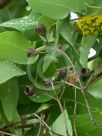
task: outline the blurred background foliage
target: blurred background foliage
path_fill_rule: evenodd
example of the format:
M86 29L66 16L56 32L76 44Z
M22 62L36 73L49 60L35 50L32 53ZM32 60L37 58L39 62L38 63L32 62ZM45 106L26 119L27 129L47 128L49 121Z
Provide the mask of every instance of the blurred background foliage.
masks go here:
M1 2L0 6L1 4L0 9L0 22L2 22L10 20L14 18L17 18L22 17L28 14L29 14L29 10L28 12L25 7L27 7L27 2L24 0L6 0L7 1L9 2L5 4L5 0L4 0L1 0L0 4Z

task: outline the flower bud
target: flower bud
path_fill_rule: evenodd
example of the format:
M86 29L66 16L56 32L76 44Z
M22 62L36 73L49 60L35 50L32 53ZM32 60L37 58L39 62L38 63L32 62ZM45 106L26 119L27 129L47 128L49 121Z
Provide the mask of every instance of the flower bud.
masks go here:
M53 80L48 79L44 81L44 85L47 87L51 87L53 82Z
M35 28L35 31L40 35L45 37L46 35L46 28L44 24L41 24Z
M59 78L64 79L65 79L65 78L67 75L67 68L63 68L59 70Z
M27 52L27 56L29 57L33 57L37 55L38 53L35 49L31 48L29 48Z

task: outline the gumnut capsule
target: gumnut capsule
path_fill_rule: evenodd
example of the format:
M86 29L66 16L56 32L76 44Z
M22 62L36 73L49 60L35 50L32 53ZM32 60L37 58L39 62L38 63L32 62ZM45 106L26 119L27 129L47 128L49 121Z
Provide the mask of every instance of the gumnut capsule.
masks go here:
M91 72L89 68L82 68L80 72L80 74L82 77L86 77L90 75Z
M31 86L26 86L25 91L24 89L24 94L28 96L32 96L34 93L35 92L33 87Z

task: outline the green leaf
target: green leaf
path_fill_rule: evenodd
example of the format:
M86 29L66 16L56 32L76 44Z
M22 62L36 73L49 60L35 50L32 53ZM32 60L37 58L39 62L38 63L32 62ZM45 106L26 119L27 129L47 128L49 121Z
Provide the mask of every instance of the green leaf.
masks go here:
M91 85L89 86L88 91L90 94L99 99L102 99L102 79L101 79L97 81L96 81Z
M6 61L4 60L6 60L10 61L14 63L23 64L27 64L28 59L27 54L28 47L29 49L31 46L30 40L29 42L22 33L14 31L5 31L7 32L0 33L0 60ZM33 64L33 59L32 62Z
M92 4L94 3L94 0L86 0L87 3Z
M28 97L34 102L40 103L44 103L52 99L57 95L60 94L61 90L61 85L56 85L54 86L55 90L53 91L53 88L51 87L45 87L45 86L41 84L36 82L35 80L34 83L35 81L34 85L35 85L37 89L36 93L32 96ZM55 91L55 94L54 92Z
M80 91L81 90L77 90L77 95L76 93L77 101L77 114L83 114L84 112L84 114L88 112L87 109L87 108L83 95ZM87 95L87 99L89 103L89 104L92 109L93 110L97 111L98 110L102 110L102 101L99 99L97 99L88 92L85 94ZM65 100L67 104L72 105L72 108L75 101L75 91L73 87L73 89L69 87L68 87L65 92L64 96L64 100ZM87 89L86 91L88 91Z
M13 80L10 80L4 84L0 85L0 97L2 104L3 109L6 116L8 120L8 121L12 121L15 116L16 112L17 114L16 108L19 95L18 84L17 80L15 79L11 79Z
M90 70L96 70L94 71L98 72L98 69L96 68L100 68L100 65L102 61L100 57L96 57L96 58L88 62L88 65L87 65ZM101 67L101 69L102 69L102 68Z
M90 120L89 115L89 113L85 113L87 114L76 115L76 128L78 131L79 132L83 132L83 133L87 132L87 133L92 131L96 129L96 128L92 123ZM92 113L96 122L100 125L102 124L101 121L102 123L102 110L98 111L92 111Z
M77 102L76 102L77 104L76 119L75 118L76 124L76 128L78 132L78 136L79 136L79 132L83 134L83 136L86 131L88 133L94 130L95 129L96 129L94 125L92 123L89 117L89 115L85 101L81 92L79 91L81 90L77 90L76 99L77 97ZM86 92L88 102L90 106L92 113L92 114L94 118L97 123L102 124L102 100L97 99L94 97L88 92L87 94ZM75 92L74 92L75 90L71 88L70 89L68 88L69 91L65 93L65 97L67 97L63 99L66 100L66 106L67 104L70 105L70 106L71 107L68 107L68 111L70 112L70 115L72 116L72 122L73 120L73 105L75 104ZM71 112L69 110L69 108L71 109L70 110L72 109L72 112Z
M77 0L75 5L74 3L73 5L73 1L71 0L28 0L28 2L31 7L34 11L39 12L43 14L48 16L49 17L56 19L62 19L66 17L67 17L67 16L70 11L81 12L84 8L85 10L85 1L83 0Z
M45 24L46 27L49 28L57 22L55 20L48 17L44 15L42 16L41 16L38 22L38 24Z
M0 62L0 84L4 83L5 82L11 78L16 76L20 76L26 74L26 72L25 72L18 67L14 64L9 62Z
M72 27L69 23L65 24L67 23L63 23L63 25L61 27L60 32L63 37L69 44L73 46L75 43L78 33L74 32L73 25Z
M70 52L71 56L73 53L73 55L76 60L78 64L78 67L82 67L81 66L79 61L80 55L78 51L76 46L75 45L76 40L78 35L77 31L76 33L74 29L73 30L74 25L73 27L72 25L68 23L69 24L63 23L63 25L61 27L60 32L62 36L69 44L69 46L71 50L69 51L69 50L68 48L69 53Z
M17 19L15 19L5 22L1 24L0 25L2 27L12 28L22 31L24 31L32 28L36 25L37 21L34 20L36 20L34 16L25 16L25 17Z
M90 120L89 115L89 113L85 113L87 114L76 115L76 128L78 131L79 132L83 133L83 135L86 131L87 133L92 131L96 129L96 128L92 123ZM99 111L92 111L92 113L96 122L100 125L102 124L102 110L97 110Z
M56 51L53 51L49 53L44 57L44 62L42 68L43 73L46 72L46 71L51 64L52 63L57 61L57 58L56 58L58 54L57 55Z
M81 63L83 67L87 67L88 57L89 52L91 48L94 44L96 41L96 37L92 35L88 35L87 37L83 37L82 40L82 48L80 56L80 63Z
M96 128L97 129L95 129L92 131L88 133L86 133L90 136L101 136L102 134L102 130L100 130ZM81 136L82 136L82 135L81 134Z
M57 118L51 127L53 130L55 132L64 136L67 136L65 127L65 123L64 118L62 112ZM67 110L64 110L64 113L66 118L68 131L70 136L73 136L73 132L71 122L68 115Z
M89 0L88 0L88 4L89 2L90 1L90 3L88 6L88 14L98 15L102 15L102 1L99 0L95 1L93 0L91 3L91 0ZM93 7L90 6L93 5Z
M40 124L37 124L35 125L26 132L25 136L37 136L38 135L39 125Z
M51 30L51 32L47 32L47 35L46 35L48 42L54 42L54 34Z

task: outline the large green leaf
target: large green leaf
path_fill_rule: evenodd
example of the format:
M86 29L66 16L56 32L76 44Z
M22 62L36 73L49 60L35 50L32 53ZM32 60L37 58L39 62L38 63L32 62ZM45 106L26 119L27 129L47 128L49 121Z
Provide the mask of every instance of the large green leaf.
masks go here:
M82 40L82 48L80 56L80 63L81 63L83 67L87 67L88 58L89 52L91 48L94 44L96 40L96 37L92 35L88 35L87 37L83 37Z
M28 59L27 54L27 49L31 47L31 43L24 37L24 35L19 32L13 31L5 31L7 32L0 33L0 60L8 60L15 63L23 64L27 64Z
M90 119L86 104L82 94L79 89L78 91L77 89L76 99L77 97L77 103L76 101L77 105L76 118L76 126L77 132L78 130L78 136L82 136L80 135L79 134L80 133L85 136L87 136L86 133L90 133L95 130L96 130L95 126L92 123ZM102 101L98 99L97 99L90 94L86 92L88 102L90 106L92 113L93 117L98 124L102 124L101 121L102 123ZM70 106L69 108L68 106L68 111L69 109L70 108L70 110L72 109L75 102L75 92L74 92L75 90L70 89L65 93L65 97L67 97L63 99L66 100L66 105L70 105ZM70 113L70 115L74 116L73 115L73 109L72 112L70 111L69 111ZM89 135L91 136L91 134Z
M0 62L0 84L4 83L5 82L11 78L17 76L23 75L26 74L25 72L16 66L16 65L9 62Z
M61 113L57 118L54 123L53 123L51 127L53 130L55 132L64 136L67 136L66 131L65 127L66 129L65 124L65 122L63 114ZM65 118L66 116L67 128L70 136L73 136L72 125L71 127L71 122L68 115L67 110L64 110Z
M27 30L33 28L36 24L38 22L35 21L35 17L31 16L25 16L25 17L17 19L14 19L7 22L5 22L1 24L0 25L1 26L3 27L14 28L21 31Z
M91 85L89 86L88 90L90 94L99 99L102 99L102 79L101 79L97 81L96 81Z
M85 131L87 132L78 133L78 136L101 136L102 134L102 130L100 130L96 128L96 129L93 130L89 132Z
M89 115L89 113L85 113L87 114L76 115L76 127L78 131L79 132L83 134L86 132L89 133L95 130L96 128L92 123L90 120ZM92 113L96 122L100 125L102 125L102 111L99 110L99 111L94 112L93 110Z
M48 16L55 19L61 19L66 17L70 11L72 11L81 12L84 8L85 10L85 1L83 0L77 0L75 4L74 5L72 0L28 0L28 2L31 7L34 11L39 12Z
M19 95L18 87L18 83L16 79L11 79L13 80L10 80L4 84L0 85L0 97L2 104L3 109L6 116L9 121L12 121L15 116L16 112L17 114L16 108Z
M77 103L77 114L83 114L87 113L87 108L83 95L80 90L77 90L77 95L76 93L77 101L76 99ZM101 112L102 108L102 101L100 99L96 99L93 95L86 91L89 91L87 90L85 91L87 92L86 95L87 99L89 104L93 111L94 110L95 111L100 110ZM72 108L75 101L75 90L69 87L66 89L66 91L64 95L64 100L67 102L65 103L71 106L72 104Z
M78 33L75 32L72 25L69 23L63 23L63 25L61 27L60 32L63 37L70 45L74 46Z

